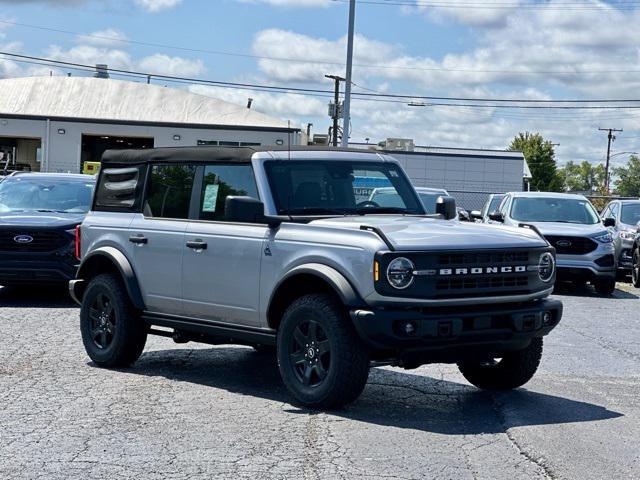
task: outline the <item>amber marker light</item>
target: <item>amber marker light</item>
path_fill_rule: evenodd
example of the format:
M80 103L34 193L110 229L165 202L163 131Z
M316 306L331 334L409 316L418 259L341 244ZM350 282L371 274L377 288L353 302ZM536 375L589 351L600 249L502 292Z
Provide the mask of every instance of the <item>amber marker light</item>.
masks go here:
M374 279L376 282L379 281L379 265L378 261L374 261Z

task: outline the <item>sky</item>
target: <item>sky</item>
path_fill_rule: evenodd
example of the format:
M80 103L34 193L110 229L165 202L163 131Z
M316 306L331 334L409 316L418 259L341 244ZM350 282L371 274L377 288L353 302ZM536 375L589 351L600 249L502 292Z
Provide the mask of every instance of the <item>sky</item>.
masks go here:
M607 3L594 0L362 0L357 3L353 87L356 92L379 92L416 96L536 99L640 99L640 1L622 0ZM86 64L104 63L114 68L202 79L326 90L333 89L333 82L324 78L325 74L345 75L348 1L337 0L0 0L0 51ZM392 102L353 100L351 141L374 143L389 137L413 138L417 145L505 149L518 132L538 132L557 145L558 162L577 161L603 162L607 144L606 134L597 128L623 128L613 145L613 153L640 151L640 109L540 110L433 106L409 106L413 99ZM253 97L252 108L302 127L311 122L315 133L327 133L331 121L327 114L328 97L271 93L153 80L160 83L244 105ZM0 78L81 72L17 62L0 55ZM628 154L613 156L614 167L627 160Z

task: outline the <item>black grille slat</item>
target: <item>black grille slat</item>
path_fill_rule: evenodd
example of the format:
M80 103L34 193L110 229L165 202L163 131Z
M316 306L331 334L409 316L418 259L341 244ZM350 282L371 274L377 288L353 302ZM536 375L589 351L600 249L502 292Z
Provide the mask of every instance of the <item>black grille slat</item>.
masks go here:
M493 288L501 288L524 287L528 285L528 276L511 276L502 276L475 278L450 278L437 280L436 285L436 290L467 290Z
M2 230L0 233L0 252L35 252L42 253L55 251L63 247L72 240L66 237L61 231L54 231L40 230L36 231L32 230ZM33 238L33 241L29 243L18 243L13 238L24 235L27 235Z
M550 236L552 235L546 237L550 244L555 247L557 254L561 254L582 255L587 254L597 249L598 245L595 241L584 237L562 236Z

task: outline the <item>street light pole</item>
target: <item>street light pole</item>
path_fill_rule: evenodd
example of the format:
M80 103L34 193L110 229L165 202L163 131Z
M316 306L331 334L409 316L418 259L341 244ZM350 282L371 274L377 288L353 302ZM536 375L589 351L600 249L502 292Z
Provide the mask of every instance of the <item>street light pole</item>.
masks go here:
M611 145L612 141L615 141L615 135L613 135L613 132L622 132L622 129L604 128L599 128L598 131L608 131L608 141L606 162L605 171L605 184L604 186L607 193L609 193L610 179L609 171L610 161L610 157Z
M352 74L354 39L355 21L355 12L356 0L350 0L349 15L349 23L347 47L346 83L345 88L344 113L343 122L343 135L341 143L342 147L348 147L350 130L350 110L351 96Z

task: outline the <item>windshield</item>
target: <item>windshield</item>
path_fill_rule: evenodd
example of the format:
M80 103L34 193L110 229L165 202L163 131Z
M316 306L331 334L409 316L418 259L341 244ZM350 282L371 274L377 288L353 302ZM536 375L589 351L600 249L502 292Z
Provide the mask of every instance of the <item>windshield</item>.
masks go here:
M55 178L43 176L39 178L33 177L18 177L6 178L0 185L0 212L31 211L78 213L86 213L89 209L95 184L91 177L87 177L86 181L82 180L71 180L63 178Z
M554 222L584 224L595 224L600 221L596 211L586 199L558 198L535 198L515 197L511 210L511 217L516 220L528 222Z
M398 213L423 214L424 210L418 201L413 188L397 165L379 162L333 161L290 161L282 162L270 161L265 163L265 167L274 198L278 215L340 215L378 213Z
M428 214L436 214L436 202L439 197L445 197L449 196L445 193L431 192L418 192L419 197L424 207Z
M625 224L632 225L636 225L640 220L640 203L635 204L622 204L621 216L620 221Z

